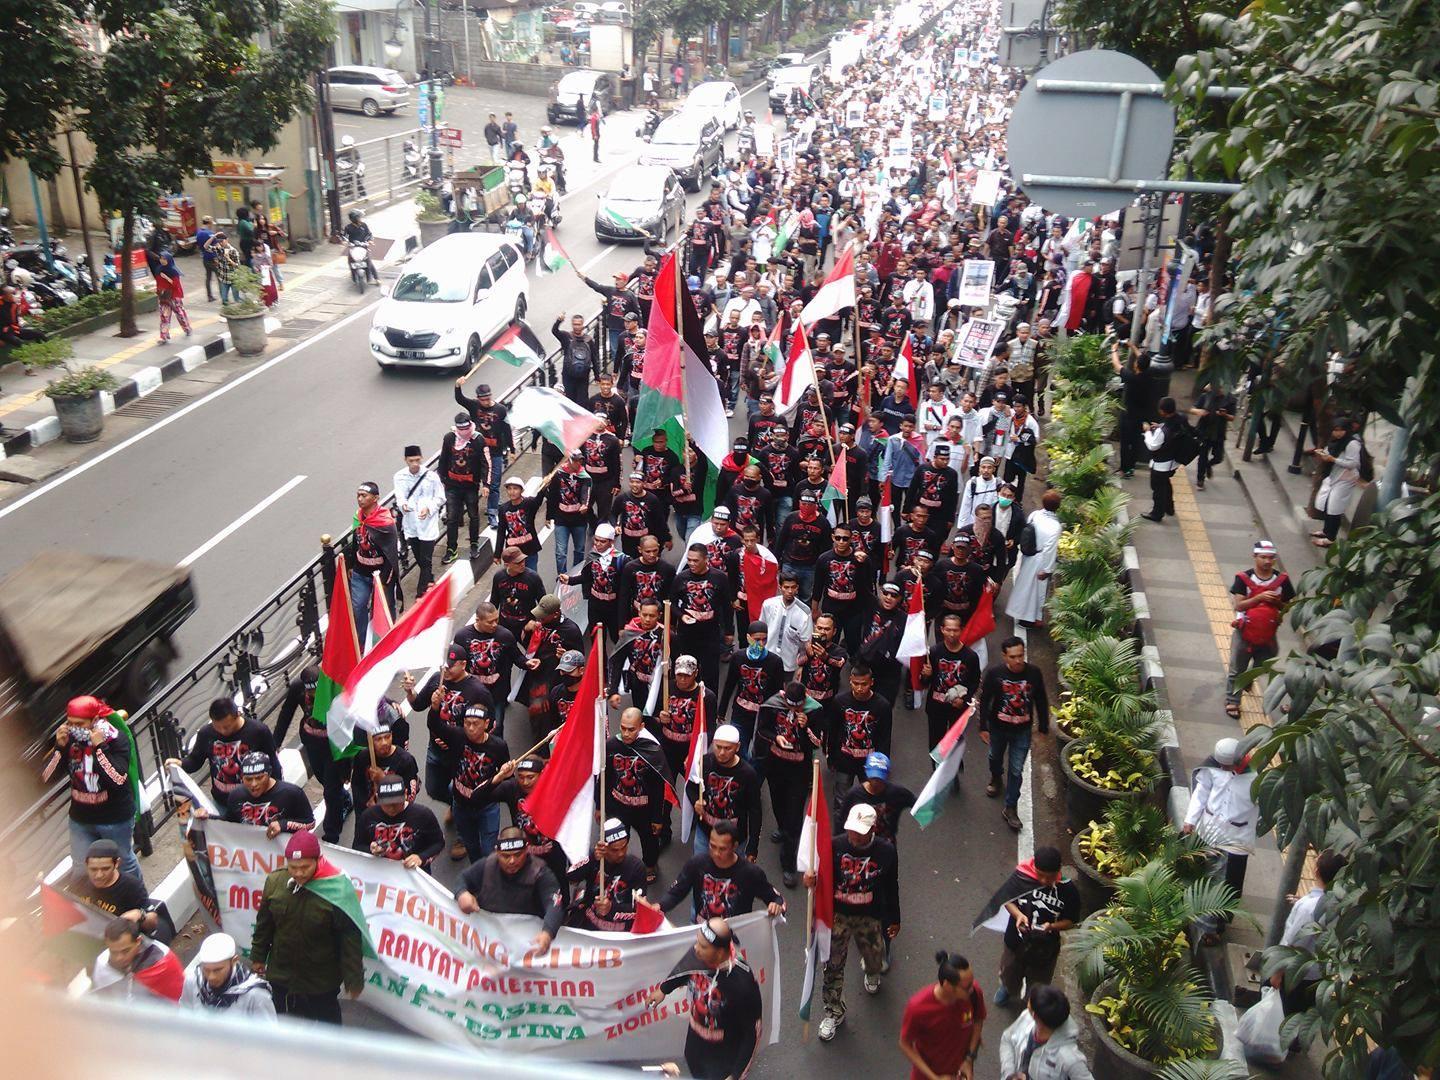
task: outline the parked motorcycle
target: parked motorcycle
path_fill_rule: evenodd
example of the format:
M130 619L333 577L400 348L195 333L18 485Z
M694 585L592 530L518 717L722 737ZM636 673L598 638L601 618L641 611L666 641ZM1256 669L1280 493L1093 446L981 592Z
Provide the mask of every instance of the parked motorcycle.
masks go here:
M403 144L403 175L405 180L418 180L421 176L421 170L422 156L415 142L410 139L406 139Z

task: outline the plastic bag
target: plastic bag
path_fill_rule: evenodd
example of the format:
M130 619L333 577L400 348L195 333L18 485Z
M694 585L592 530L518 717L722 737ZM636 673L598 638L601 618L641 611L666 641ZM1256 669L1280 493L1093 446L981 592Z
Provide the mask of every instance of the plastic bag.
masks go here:
M1280 1034L1284 1013L1280 992L1273 987L1267 985L1262 991L1260 1001L1245 1013L1238 1023L1236 1034L1242 1045L1249 1060L1256 1063L1268 1065L1281 1065L1286 1059L1288 1049Z

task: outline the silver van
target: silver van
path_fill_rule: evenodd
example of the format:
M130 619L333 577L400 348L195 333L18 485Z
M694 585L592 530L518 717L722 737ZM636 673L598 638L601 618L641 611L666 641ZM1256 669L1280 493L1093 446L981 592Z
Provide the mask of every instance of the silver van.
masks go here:
M410 88L402 75L392 69L358 66L331 67L327 73L328 93L332 108L359 111L372 118L382 113L389 115L410 104Z

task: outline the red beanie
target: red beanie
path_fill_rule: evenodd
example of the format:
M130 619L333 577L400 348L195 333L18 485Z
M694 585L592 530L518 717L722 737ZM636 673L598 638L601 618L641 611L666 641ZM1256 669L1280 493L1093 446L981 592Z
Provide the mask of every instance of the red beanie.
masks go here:
M292 835L286 845L285 852L285 858L292 859L320 858L320 842L312 831L302 831Z

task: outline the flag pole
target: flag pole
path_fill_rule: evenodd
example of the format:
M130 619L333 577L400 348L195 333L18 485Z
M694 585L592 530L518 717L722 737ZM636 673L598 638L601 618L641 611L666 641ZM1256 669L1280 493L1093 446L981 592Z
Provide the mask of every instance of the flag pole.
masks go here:
M670 690L668 673L670 669L671 659L671 635L672 601L668 599L664 602L664 636L662 642L662 660L660 670L653 676L664 679L661 686L662 702L662 710L668 711L670 706Z
M811 849L809 862L818 884L819 879L818 866L818 818L819 772L820 765L819 758L815 756L812 760L812 786L810 802L811 836ZM814 917L816 884L807 888L806 947L807 958L811 957L814 944ZM810 1033L810 1022L807 1018L803 1026L802 1041L808 1041ZM815 989L812 984L812 1001ZM820 972L816 971L815 976L819 976Z
M604 719L601 748L602 766L598 780L599 788L599 818L598 827L599 840L603 844L606 801L606 774L608 770L608 722L609 716L608 689L604 659L603 625L599 625L594 629L595 644L601 687L600 705L603 712ZM598 859L598 886L597 899L605 894L605 865L603 856Z

